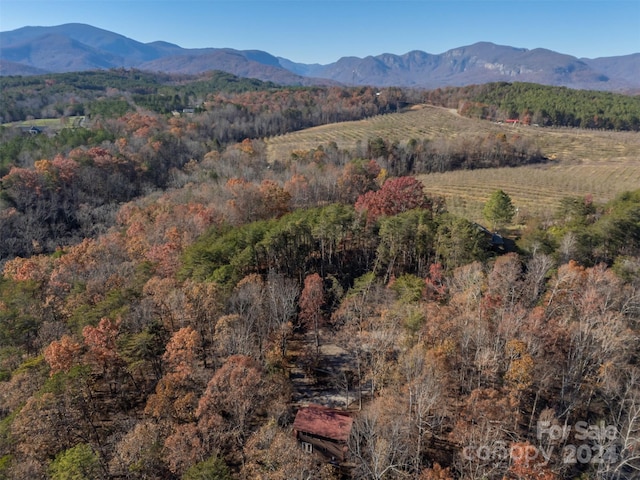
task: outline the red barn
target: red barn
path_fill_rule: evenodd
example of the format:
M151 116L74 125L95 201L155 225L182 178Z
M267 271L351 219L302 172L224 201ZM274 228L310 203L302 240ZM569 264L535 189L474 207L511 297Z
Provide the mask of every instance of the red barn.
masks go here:
M293 432L305 451L318 453L330 461L344 462L347 458L349 437L352 429L353 419L345 412L317 405L312 405L302 408L298 411L293 424Z

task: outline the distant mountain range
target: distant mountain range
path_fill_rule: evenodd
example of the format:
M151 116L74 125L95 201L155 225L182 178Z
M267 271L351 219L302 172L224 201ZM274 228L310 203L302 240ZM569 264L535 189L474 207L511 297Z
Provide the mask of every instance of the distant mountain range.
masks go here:
M433 88L477 84L499 81L518 81L585 89L634 92L640 91L640 54L592 59L579 58L544 49L523 49L483 42L450 50L440 55L415 50L402 55L384 54L362 58L344 57L328 65L295 63L259 50L242 51L226 48L186 49L167 42L142 43L115 33L83 24L66 24L52 27L27 27L0 33L0 75L27 75L118 68L136 68L142 70L194 74L212 70L222 70L236 75L289 85L339 84Z

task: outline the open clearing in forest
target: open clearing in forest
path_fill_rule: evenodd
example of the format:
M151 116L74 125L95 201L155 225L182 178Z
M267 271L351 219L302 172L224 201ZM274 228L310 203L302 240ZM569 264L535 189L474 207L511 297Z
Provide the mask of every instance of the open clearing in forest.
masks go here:
M589 164L565 164L561 162L538 167L523 167L449 172L442 174L419 175L427 193L444 196L450 211L476 221L481 221L483 204L495 190L501 189L508 193L517 209L521 220L530 215L541 216L552 214L563 197L583 197L591 194L595 202L601 203L611 199L620 192L640 188L640 160L632 162Z
M340 149L352 149L359 145L366 146L368 140L378 137L403 144L411 139L453 139L460 136L477 137L504 133L510 136L516 134L530 140L551 161L544 165L494 169L458 171L419 176L429 193L444 196L450 211L476 221L481 219L482 206L494 190L501 189L508 193L519 210L519 215L543 215L553 212L562 197L592 195L595 202L605 202L621 192L640 188L640 133L561 128L547 128L501 124L462 117L452 110L430 106L423 106L406 112L379 116L364 120L321 126L268 139L267 148L269 160L289 161L294 150L308 150L334 141Z
M69 116L71 117L57 118L52 118L36 119L12 122L2 124L2 126L10 127L25 128L34 127L45 128L55 130L59 130L65 128L72 128L81 126L85 120L85 116Z

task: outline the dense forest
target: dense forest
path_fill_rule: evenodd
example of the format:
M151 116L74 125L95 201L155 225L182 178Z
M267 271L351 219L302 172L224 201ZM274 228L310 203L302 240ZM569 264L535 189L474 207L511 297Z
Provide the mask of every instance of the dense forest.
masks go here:
M595 129L636 131L640 130L640 97L604 92L580 90L518 82L510 83L502 82L456 88L438 89L427 93L425 98L429 102L458 109L463 115L497 121L516 120L527 125L588 128Z
M0 107L0 123L28 120L34 118L61 118L79 115L119 116L138 107L164 114L189 108L200 111L213 92L239 93L281 89L274 84L253 79L239 78L225 72L209 72L196 76L154 73L135 70L117 69L118 70L81 72L25 77L0 77L0 89L3 101ZM470 86L441 88L425 92L410 89L384 88L388 96L395 97L391 105L383 105L379 113L386 113L404 105L422 102L458 109L464 115L499 121L516 118L523 123L544 126L571 127L638 131L640 127L640 97L607 92L579 90L519 82L502 82ZM289 114L304 119L304 124L288 127L283 131L346 119L310 115L308 110L314 103L291 105ZM316 92L326 90L312 87L300 88Z
M173 75L132 70L118 69L119 70L78 72L27 77L0 77L0 86L3 96L0 118L2 123L25 120L32 118L59 118L64 116L81 115L119 116L133 109L135 105L163 113L168 113L175 109L183 109L201 101L208 93L216 91L237 92L262 90L276 85L250 79L244 79L222 72L213 72L199 76Z
M593 198L565 198L555 214L509 229L514 209L503 191L487 204L486 217L503 237L448 211L445 201L426 192L413 173L518 165L546 161L536 147L515 136L443 142L409 139L400 145L378 137L350 152L328 144L268 162L264 137L310 126L392 112L432 94L434 103L445 104L448 93L365 88L286 88L250 82L234 90L244 80L164 78L126 71L114 91L99 90L112 73L54 82L61 90L42 101L63 102L65 92L85 86L82 114L91 118L85 126L60 129L57 135L28 135L13 127L2 127L0 214L0 479L339 479L632 479L640 475L640 189L605 203ZM338 467L302 450L291 431L296 412L305 403L320 403L349 412L353 420L346 461ZM14 87L44 88L45 77L4 79ZM508 100L532 109L524 86L521 99ZM171 114L179 105L194 112ZM90 111L101 102L112 107Z

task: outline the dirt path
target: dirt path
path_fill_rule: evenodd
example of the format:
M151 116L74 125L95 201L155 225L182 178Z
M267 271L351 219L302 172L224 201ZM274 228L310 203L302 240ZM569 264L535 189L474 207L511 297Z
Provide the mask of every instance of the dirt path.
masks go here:
M318 359L313 366L307 364L314 358L314 343L312 334L307 334L306 336L293 339L290 343L290 356L289 376L293 388L292 403L296 405L317 404L333 408L347 408L347 401L351 406L355 399L355 392L349 390L347 399L347 392L344 373L348 367L350 358L348 352L335 344L320 344Z

